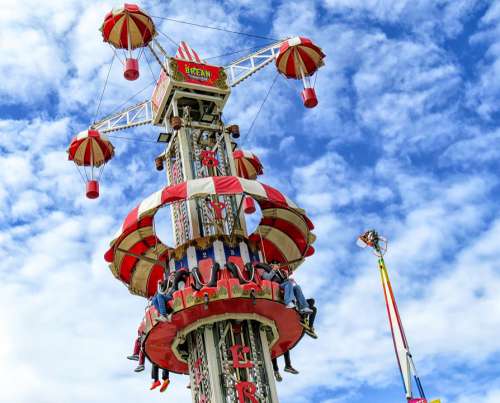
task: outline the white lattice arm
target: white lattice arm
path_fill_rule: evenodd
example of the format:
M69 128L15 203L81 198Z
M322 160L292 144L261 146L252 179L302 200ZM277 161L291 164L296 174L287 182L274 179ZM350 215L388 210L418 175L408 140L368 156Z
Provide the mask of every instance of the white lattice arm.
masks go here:
M249 55L243 57L225 67L225 70L228 76L229 86L234 87L253 74L275 60L279 53L279 49L284 41L288 39L284 39L259 50Z
M94 123L91 127L93 129L98 130L103 133L111 132L147 124L152 123L152 109L151 100L148 100L127 108L127 109L108 116L100 121Z

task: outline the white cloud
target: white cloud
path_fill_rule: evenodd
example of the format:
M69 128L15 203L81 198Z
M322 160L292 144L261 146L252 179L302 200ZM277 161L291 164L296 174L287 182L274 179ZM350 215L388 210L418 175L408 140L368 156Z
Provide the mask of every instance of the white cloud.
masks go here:
M486 391L485 393L475 394L470 394L466 392L458 397L457 403L465 403L473 401L479 401L483 403L495 403L500 401L500 389L496 388L495 389Z
M486 46L487 48L484 59L480 59L477 64L478 77L476 82L470 84L468 90L468 100L470 107L478 113L483 119L492 119L495 113L499 111L497 99L500 92L500 85L497 78L500 72L500 42L498 38L500 31L500 9L497 2L493 2L483 17L480 22L480 29L476 34L471 37L470 42L471 47Z
M446 0L438 2L431 0L412 1L408 0L324 0L325 5L331 12L342 13L345 18L356 20L371 19L387 23L399 25L406 27L421 35L441 35L445 37L454 37L462 32L465 18L482 2L474 0Z
M500 130L493 131L484 133L480 130L476 130L473 136L456 142L450 145L441 158L441 162L446 165L459 164L463 167L482 166L486 163L497 163L500 158L500 151L497 146L500 140Z
M299 193L298 200L308 211L314 212L328 211L335 207L344 207L350 205L357 205L368 200L372 202L389 202L393 196L392 191L385 184L373 185L373 172L368 169L360 172L354 171L338 153L326 153L308 165L295 168L292 175L295 180L295 187Z
M500 330L500 323L480 313L498 311L498 302L494 292L500 277L494 269L498 264L493 243L498 236L498 218L490 217L491 205L488 196L496 183L492 178L480 176L457 176L444 179L416 171L407 165L381 158L374 171L347 165L340 156L329 153L306 166L296 168L294 174L299 203L306 207L316 225L318 240L315 246L318 251L296 275L307 295L315 295L320 305L319 328L320 340L313 343L304 342L292 351L294 362L302 371L300 379L288 380L282 391L285 398L293 402L301 402L295 396L307 389L310 394L316 386L337 390L362 384L377 387L386 387L399 380L395 363L375 258L365 251L356 253L353 247L356 237L364 228L375 227L389 237L389 251L386 258L410 344L424 380L429 379L433 371L443 371L443 361L452 366L465 363L478 366L500 350L492 335ZM372 209L377 187L386 187L389 198L384 199L380 209ZM337 213L339 195L349 195L345 205L348 209ZM444 401L456 401L458 390L443 391ZM357 189L361 186L365 190L360 198Z
M0 83L0 92L3 96L4 102L11 103L17 103L21 102L31 104L38 101L43 97L47 97L49 91L54 90L62 78L66 75L68 68L63 48L58 45L59 38L69 27L76 15L73 3L64 1L52 1L41 7L39 3L35 1L18 2L7 0L0 5L0 42L3 52L3 56L0 62L0 74L10 79L4 80Z

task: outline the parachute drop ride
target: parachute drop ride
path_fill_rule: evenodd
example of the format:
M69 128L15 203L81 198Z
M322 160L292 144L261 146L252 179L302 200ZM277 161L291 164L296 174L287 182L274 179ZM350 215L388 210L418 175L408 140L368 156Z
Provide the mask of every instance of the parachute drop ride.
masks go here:
M82 176L86 182L86 196L91 199L99 198L99 180L105 165L114 155L114 147L107 137L101 134L96 130L87 130L80 133L73 138L68 149L68 159L74 162L80 170Z
M135 5L126 4L107 15L101 29L104 40L117 49L124 49L129 60L133 50L140 48L139 53L149 52L159 64L160 72L150 99L93 122L86 135L100 145L105 134L147 124L157 127L160 132L157 142L162 152L153 160L156 170L165 172L165 184L156 192L146 197L132 209L115 235L105 256L112 274L135 295L149 298L157 292L159 281L169 281L173 294L167 305L172 315L164 322L155 307L148 307L144 319L144 351L151 362L174 373L189 374L193 402L278 402L272 360L286 353L297 344L305 333L316 337L307 309L291 309L285 305L283 292L278 283L265 279L266 271L279 267L282 272L293 273L314 251L314 226L304 210L278 190L256 179L264 172L257 155L238 149L239 125L222 120L223 111L232 89L267 65L280 61L278 66L290 66L291 60L300 60L301 65L285 77L306 79L322 65L324 56L320 49L309 40L301 37L302 45L316 51L312 67L308 49L299 48L288 38L274 42L224 67L208 63L185 42L180 41L173 56L158 42L153 18ZM157 236L155 216L165 206L170 208L174 245L167 245ZM256 230L248 231L244 215L257 212L256 204L261 215ZM70 155L70 159L96 165L96 154L78 152ZM133 63L125 62L125 78L132 79L139 75ZM102 163L112 158L113 149L109 142L108 152L97 160ZM314 106L308 90L306 106ZM137 199L142 189L137 187Z
M379 235L375 230L369 230L358 237L357 243L361 248L371 247L378 258L378 267L379 267L391 332L397 361L405 391L405 396L408 403L427 403L428 401L426 397L411 354L400 316L383 256L387 249L387 240ZM413 386L412 377L417 387L418 391L420 397L415 397L413 391ZM440 400L433 400L428 403L440 403Z

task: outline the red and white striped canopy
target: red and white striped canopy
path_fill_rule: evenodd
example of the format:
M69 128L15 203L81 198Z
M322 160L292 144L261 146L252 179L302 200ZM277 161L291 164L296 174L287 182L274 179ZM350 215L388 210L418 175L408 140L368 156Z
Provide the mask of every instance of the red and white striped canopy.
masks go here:
M138 295L149 296L155 294L157 281L163 276L163 266L153 262L156 258L166 262L169 248L157 238L154 229L154 216L160 208L171 203L196 198L203 198L209 195L247 195L255 199L259 204L263 213L263 217L257 229L249 238L254 240L263 247L268 261L275 260L288 265L293 269L301 263L304 257L308 256L314 252L311 245L316 238L312 232L314 226L304 212L278 190L256 181L232 176L222 176L190 180L180 184L168 186L148 197L129 213L121 227L110 244L110 248L105 255L106 261L110 262L110 268L114 275L129 286L131 292ZM145 260L138 257L146 257Z
M176 53L176 58L179 59L196 62L199 63L205 63L199 56L196 51L193 50L186 42L182 41L181 41Z
M259 203L263 216L255 232L249 236L249 239L259 244L267 262L277 261L287 266L292 270L296 269L302 262L304 258L314 254L314 249L311 244L315 241L316 237L311 231L314 227L308 217L294 210L274 206L268 203Z
M146 46L153 38L156 34L155 25L151 18L135 4L124 4L123 7L114 9L105 16L105 19L101 27L101 31L103 36L103 40L120 49L129 49L129 39L130 41L130 48L133 49Z
M288 78L301 79L302 77L301 71L306 76L310 76L316 72L316 70L324 64L323 60L325 56L321 49L317 46L309 39L302 37L295 37L283 42L276 60L277 69Z
M114 155L114 147L107 137L96 130L87 130L80 133L73 138L67 151L69 160L80 166L90 166L99 167L111 159Z
M241 150L237 150L232 153L236 164L237 175L241 177L246 179L250 179L254 180L259 175L263 175L263 167L260 161L257 156L252 153Z

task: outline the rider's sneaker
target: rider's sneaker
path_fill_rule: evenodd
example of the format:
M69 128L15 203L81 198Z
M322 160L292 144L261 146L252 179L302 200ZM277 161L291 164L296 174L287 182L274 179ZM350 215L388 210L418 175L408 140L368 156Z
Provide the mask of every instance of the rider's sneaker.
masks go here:
M281 373L280 375L279 371L274 371L274 375L277 382L281 382L282 380Z
M167 388L170 382L170 381L171 380L168 379L164 380L161 386L160 391L160 392L164 392Z
M153 380L152 386L151 384L150 390L153 390L162 384L161 383L159 380L155 380L154 382Z
M295 375L300 373L298 372L300 371L298 371L292 367L290 366L285 366L284 371L287 372L288 372Z
M308 335L314 339L317 339L318 337L316 333L314 328L306 327L305 326L305 331L307 335Z

